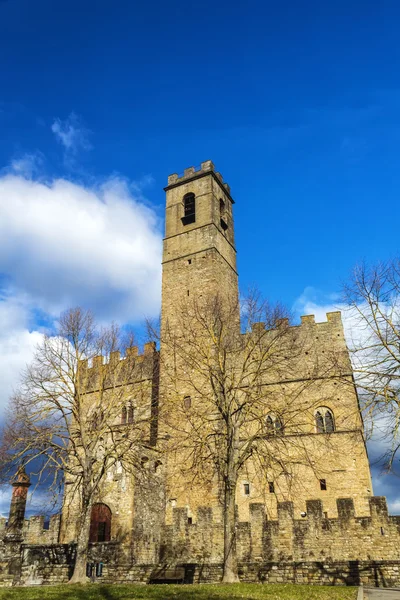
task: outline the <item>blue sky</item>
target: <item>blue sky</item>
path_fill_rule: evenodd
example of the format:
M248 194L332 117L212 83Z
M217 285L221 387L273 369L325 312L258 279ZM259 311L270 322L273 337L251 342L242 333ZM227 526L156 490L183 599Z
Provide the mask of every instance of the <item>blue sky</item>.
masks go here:
M159 305L159 269L166 176L211 158L231 186L234 199L239 274L242 290L256 282L267 297L287 303L296 313L313 311L320 316L337 304L341 284L357 261L385 259L398 253L400 104L400 45L398 41L400 6L396 1L250 1L238 5L225 1L194 3L180 1L139 3L84 0L0 0L0 326L0 350L3 402L41 332L65 307L78 304L95 307L101 319L137 322L147 313L156 313ZM387 494L400 513L400 493L397 479L378 476L375 468L375 493Z

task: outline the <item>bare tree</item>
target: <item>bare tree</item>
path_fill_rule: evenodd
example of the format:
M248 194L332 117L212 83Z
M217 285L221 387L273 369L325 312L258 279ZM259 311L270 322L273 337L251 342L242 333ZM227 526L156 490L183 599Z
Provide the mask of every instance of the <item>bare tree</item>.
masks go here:
M121 410L134 377L136 363L135 354L127 352L125 360L120 360L119 349L126 344L131 345L132 339L125 339L116 325L103 329L97 326L91 312L76 308L61 314L56 335L45 336L36 349L32 361L23 374L21 385L10 401L10 413L3 439L3 448L7 448L9 471L22 463L34 474L38 485L45 483L55 494L59 494L62 483L67 484L68 494L64 493L64 501L76 502L76 562L71 582L83 582L86 577L86 568L92 507L105 483L106 474L117 465L129 472L135 472L140 466L140 448L148 438L145 434L149 418L147 413L136 412L134 421L127 424L127 418L121 420ZM108 363L103 365L101 360L94 358L101 355L109 357ZM93 368L88 369L88 360L94 360Z
M216 296L183 302L178 311L180 326L175 323L163 323L161 330L161 366L164 382L160 398L160 423L171 445L166 444L170 465L176 465L172 478L175 487L180 477L184 486L201 484L211 493L216 486L222 507L224 527L223 582L238 581L236 539L237 515L235 510L237 487L240 475L247 471L258 472L259 478L266 485L265 477L268 472L286 476L289 489L294 481L294 474L301 463L315 469L315 452L311 462L309 455L309 444L305 437L296 434L303 429L309 431L309 403L300 400L305 389L332 371L332 363L319 364L317 354L308 366L307 378L302 377L306 355L313 345L303 328L290 327L286 310L280 306L272 306L253 293L241 305Z
M382 262L372 266L361 264L354 269L350 282L344 287L344 300L348 307L348 321L351 328L350 336L351 352L355 378L366 423L370 427L369 435L383 439L387 448L383 457L385 468L394 471L400 448L400 264L400 260L397 258L385 263Z

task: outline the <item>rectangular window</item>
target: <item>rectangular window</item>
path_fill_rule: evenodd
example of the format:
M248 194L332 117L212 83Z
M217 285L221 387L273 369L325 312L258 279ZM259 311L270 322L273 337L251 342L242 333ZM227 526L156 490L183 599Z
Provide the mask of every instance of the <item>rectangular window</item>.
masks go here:
M327 490L327 486L326 481L325 479L320 479L320 488L322 491L326 491Z
M192 523L192 517L188 517L188 524L191 525Z
M274 493L275 491L274 486L274 482L268 482L269 492L270 493Z
M249 495L250 493L250 485L247 483L245 483L244 486L244 493L245 495Z

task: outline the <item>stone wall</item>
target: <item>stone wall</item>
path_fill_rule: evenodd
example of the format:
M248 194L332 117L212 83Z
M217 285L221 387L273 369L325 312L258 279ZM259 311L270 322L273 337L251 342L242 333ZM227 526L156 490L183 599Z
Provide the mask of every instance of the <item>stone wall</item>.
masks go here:
M337 499L338 518L325 518L322 500L307 501L307 514L304 518L296 519L293 515L293 504L289 502L278 503L278 520L267 520L264 505L256 503L250 505L250 521L238 523L237 535L238 557L242 564L271 562L312 562L317 561L329 564L344 561L400 561L400 517L388 515L386 499L382 497L371 497L369 501L370 505L370 516L356 517L354 509L354 501L349 498ZM173 511L174 516L172 525L166 527L161 557L165 562L196 563L221 563L223 554L223 530L222 515L209 508L198 508L195 522L187 517L187 509L176 507Z

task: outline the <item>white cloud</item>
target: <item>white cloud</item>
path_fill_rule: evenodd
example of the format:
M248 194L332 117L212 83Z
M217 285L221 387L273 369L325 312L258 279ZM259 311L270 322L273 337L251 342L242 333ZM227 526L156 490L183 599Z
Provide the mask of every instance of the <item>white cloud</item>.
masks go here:
M29 310L21 298L14 297L0 296L0 380L1 384L0 389L0 414L4 411L13 390L18 384L20 373L27 363L30 362L35 345L39 343L42 338L42 334L38 331L29 331L28 327L29 315Z
M42 168L43 162L43 157L41 153L37 152L33 153L27 153L19 157L12 160L10 170L17 175L27 178L31 178Z
M161 234L157 217L122 179L110 179L99 187L86 187L64 179L45 183L10 174L0 177L0 271L10 279L17 292L26 294L31 305L53 315L70 306L81 305L93 308L100 318L123 322L140 320L145 316L155 316L158 312L160 303L161 253Z
M54 120L51 128L57 139L63 146L68 153L74 154L79 150L90 150L92 146L89 141L89 137L90 131L86 128L85 128L76 114L72 112L65 121L58 118Z

